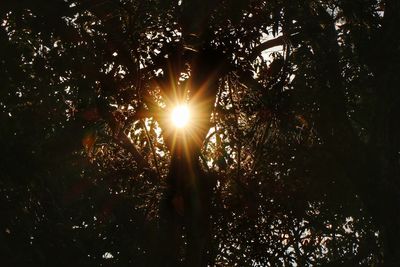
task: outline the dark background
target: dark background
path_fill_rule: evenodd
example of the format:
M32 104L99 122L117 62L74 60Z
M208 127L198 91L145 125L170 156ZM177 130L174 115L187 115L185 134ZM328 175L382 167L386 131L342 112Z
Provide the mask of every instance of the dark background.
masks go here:
M165 179L171 171L171 156L161 118L165 112L159 102L179 76L199 77L202 82L213 75L214 89L208 97L215 102L211 115L211 130L198 157L204 177L211 177L209 204L210 210L205 218L211 226L202 261L211 266L350 266L400 266L400 214L399 210L400 156L400 115L399 71L400 59L399 2L395 0L316 1L308 0L179 1L161 0L10 1L2 0L0 7L0 266L155 266L154 258L160 257L160 238L165 230L161 225L160 204L168 187ZM162 255L184 263L187 236L183 235L181 243L163 244L177 247L178 255ZM182 213L180 204L174 202L174 213ZM187 222L176 222L177 227L187 230ZM273 48L278 52L262 54L267 48ZM209 66L215 64L222 66L217 72Z

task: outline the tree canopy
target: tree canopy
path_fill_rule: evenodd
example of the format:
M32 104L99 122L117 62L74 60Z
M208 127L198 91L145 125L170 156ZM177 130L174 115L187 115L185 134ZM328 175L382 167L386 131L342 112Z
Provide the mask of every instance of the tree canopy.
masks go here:
M398 118L400 111L399 73L400 67L400 2L395 0L218 0L57 0L15 1L3 0L0 4L0 250L1 266L360 266L400 266L400 125ZM188 127L182 131L173 127L170 120L171 111L177 103L187 103L191 112Z

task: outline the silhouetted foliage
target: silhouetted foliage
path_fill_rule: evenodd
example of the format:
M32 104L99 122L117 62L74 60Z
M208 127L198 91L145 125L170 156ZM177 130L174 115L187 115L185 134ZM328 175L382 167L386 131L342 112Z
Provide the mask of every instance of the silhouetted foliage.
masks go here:
M398 117L400 113L399 73L400 65L400 2L395 0L289 0L245 0L241 1L159 0L56 0L16 1L2 0L0 8L0 266L400 266L400 125ZM190 133L185 140L186 149L169 124L168 114L176 100L188 100L194 111Z

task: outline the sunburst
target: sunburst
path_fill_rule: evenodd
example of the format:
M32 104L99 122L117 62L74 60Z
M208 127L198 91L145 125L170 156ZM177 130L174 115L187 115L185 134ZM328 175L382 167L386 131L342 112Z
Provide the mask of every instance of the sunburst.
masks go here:
M170 118L171 120L173 125L177 128L182 129L188 126L188 125L190 118L190 110L187 104L180 104L182 105L178 105L174 108L172 110Z

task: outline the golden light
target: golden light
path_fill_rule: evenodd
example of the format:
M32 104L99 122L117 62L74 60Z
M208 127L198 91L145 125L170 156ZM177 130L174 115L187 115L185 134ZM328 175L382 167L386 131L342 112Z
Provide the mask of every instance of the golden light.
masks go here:
M189 107L185 104L181 105L179 105L175 107L172 111L171 116L171 120L174 126L178 128L184 128L188 124L190 116L190 112Z

